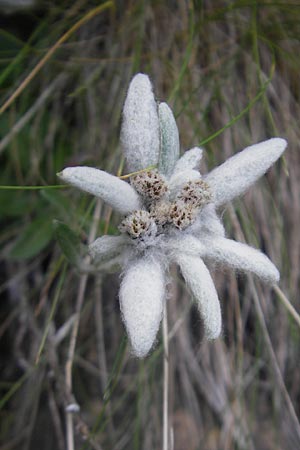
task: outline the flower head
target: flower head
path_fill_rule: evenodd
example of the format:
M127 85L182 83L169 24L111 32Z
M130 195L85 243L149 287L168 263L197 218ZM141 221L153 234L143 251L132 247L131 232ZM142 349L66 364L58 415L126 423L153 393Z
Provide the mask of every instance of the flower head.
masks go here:
M89 246L89 251L94 262L101 271L117 264L123 272L120 290L120 305L124 322L128 332L134 354L139 357L145 356L153 346L163 313L163 303L166 299L166 279L169 263L176 262L199 308L207 337L213 339L221 334L221 314L219 301L211 276L204 262L212 260L242 271L248 271L260 277L263 281L273 284L279 281L279 272L267 256L253 248L226 238L224 230L215 210L245 192L281 156L287 145L285 139L275 138L253 145L238 153L203 177L198 170L203 151L197 147L187 151L180 158L178 129L171 110L166 103L156 104L150 81L146 75L137 74L130 84L124 108L121 141L129 172L135 172L129 183L95 168L83 167L73 167L65 169L58 175L65 181L102 199L123 215L119 228L121 234L117 236L102 236ZM158 169L148 169L155 164Z

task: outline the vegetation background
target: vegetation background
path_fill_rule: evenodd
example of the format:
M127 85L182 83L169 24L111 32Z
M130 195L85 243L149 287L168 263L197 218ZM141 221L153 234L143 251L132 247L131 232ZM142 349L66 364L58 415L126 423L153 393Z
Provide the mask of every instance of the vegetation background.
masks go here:
M281 270L280 291L265 286L249 277L218 269L212 271L223 309L223 337L215 342L204 342L199 316L176 270L168 304L170 339L170 385L169 418L172 429L171 442L175 450L228 450L232 449L293 450L300 448L300 414L299 316L290 314L286 297L300 312L299 289L300 238L300 156L299 152L300 82L300 2L242 0L238 1L164 0L144 1L42 0L30 9L0 14L0 164L1 263L0 280L0 370L0 449L66 449L66 423L74 421L75 449L138 450L160 449L162 436L162 349L159 337L155 352L141 362L130 356L118 305L119 275L83 274L67 260L77 257L77 238L85 245L91 232L117 234L118 219L107 206L75 189L58 186L56 173L66 166L83 164L100 167L117 175L122 169L119 135L122 106L131 76L140 71L148 73L153 82L158 100L167 100L176 114L183 151L196 145L204 145L203 172L250 144L275 136L285 137L289 144L284 158L242 198L221 212L228 236L262 249ZM65 407L75 402L80 406L80 413L65 413ZM70 243L74 242L74 256L70 250Z

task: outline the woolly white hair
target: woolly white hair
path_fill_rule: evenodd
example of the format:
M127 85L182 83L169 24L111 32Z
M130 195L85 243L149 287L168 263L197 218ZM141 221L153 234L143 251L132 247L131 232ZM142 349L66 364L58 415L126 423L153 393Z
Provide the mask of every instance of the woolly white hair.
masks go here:
M260 177L266 172L269 168L281 155L287 146L287 142L283 139L279 138L273 138L266 141L248 147L227 160L227 161L212 171L204 178L209 184L214 192L214 200L216 208L232 200L233 198L242 194Z
M202 158L203 151L201 148L195 147L185 152L178 160L176 164L175 163L174 174L175 175L186 170L199 169L200 162Z
M79 166L66 168L61 172L58 175L63 181L71 184L81 189L82 190L101 198L107 203L122 214L127 214L134 210L139 209L141 204L140 198L136 191L126 182L101 170L89 167L83 167ZM120 192L122 192L122 196L120 196Z
M246 245L229 239L221 238L212 238L214 239L209 239L205 242L206 250L204 253L205 256L215 261L233 268L239 270L250 272L256 275L265 282L271 284L278 283L280 276L279 272L273 263L269 259L268 257L258 250Z
M158 163L160 145L159 134L159 122L157 108L152 89L151 83L148 76L140 73L135 76L132 80L129 87L123 110L123 119L121 131L121 144L126 160L129 172L137 171Z
M124 246L128 245L128 240L125 235L115 236L105 235L95 240L92 244L89 245L89 253L95 264L99 264L104 263L120 255L124 249Z
M221 329L221 314L220 305L213 281L207 268L204 263L200 258L188 255L178 254L177 257L177 263L178 263L183 276L199 308L200 314L203 320L206 335L208 339L215 339L220 335Z
M222 236L223 238L225 235L225 230L221 222L216 213L214 204L208 204L201 210L195 222L191 226L189 231L199 238L204 235Z
M178 239L178 236L172 237L166 242L167 251L171 261L176 261L176 257L178 253L188 254L194 256L202 256L206 254L206 246L197 238L190 234L182 234L182 238Z
M165 279L163 269L159 262L149 257L143 257L135 260L130 264L124 274L119 293L121 311L123 318L131 343L134 354L139 357L144 357L150 350L154 342L162 318L163 306L163 301L165 301Z

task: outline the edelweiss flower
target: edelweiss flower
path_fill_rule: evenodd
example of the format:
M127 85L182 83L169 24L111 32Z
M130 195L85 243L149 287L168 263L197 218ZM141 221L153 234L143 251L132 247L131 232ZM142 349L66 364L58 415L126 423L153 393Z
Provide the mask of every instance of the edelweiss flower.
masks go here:
M203 177L198 170L203 151L198 147L185 152L179 159L179 140L177 127L172 112L166 103L155 103L150 82L146 75L138 74L132 79L124 107L121 141L129 172L133 174L129 183L98 169L87 167L71 167L65 169L58 175L65 181L102 199L124 216L119 227L121 234L117 236L102 236L89 246L89 250L95 265L101 270L118 265L123 271L120 293L120 306L134 354L139 357L145 356L153 345L162 318L168 267L171 262L176 262L199 308L207 338L216 339L221 333L221 314L219 301L212 279L204 261L212 260L239 270L248 271L260 277L263 281L273 284L279 281L279 272L270 260L258 250L226 238L224 230L215 210L243 193L280 157L286 146L286 140L275 138L250 146ZM146 169L155 165L157 169Z

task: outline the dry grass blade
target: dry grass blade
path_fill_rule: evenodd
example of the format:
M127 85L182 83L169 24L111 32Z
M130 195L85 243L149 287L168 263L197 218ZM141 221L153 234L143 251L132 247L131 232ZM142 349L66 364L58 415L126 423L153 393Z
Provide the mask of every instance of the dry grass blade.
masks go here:
M299 327L300 325L300 316L291 303L280 288L279 286L275 285L273 288L276 293L278 296L278 297L284 306L289 312Z
M15 100L35 77L46 63L52 56L59 47L65 42L82 26L90 20L107 9L111 8L115 5L112 1L108 1L101 5L88 12L85 16L78 21L51 47L45 55L28 75L19 86L7 100L0 108L0 114L3 114L6 110Z
M36 101L29 109L14 125L10 130L8 134L0 141L0 155L4 151L6 147L11 141L23 128L32 118L39 110L57 89L59 89L61 84L66 80L66 74L60 74L42 93Z

